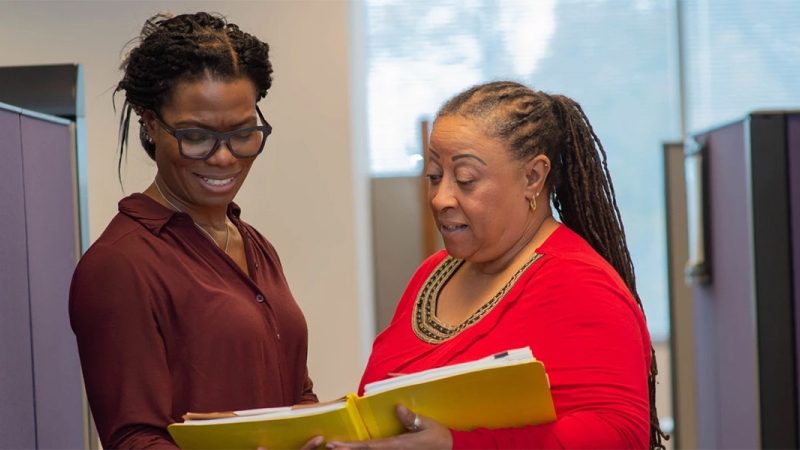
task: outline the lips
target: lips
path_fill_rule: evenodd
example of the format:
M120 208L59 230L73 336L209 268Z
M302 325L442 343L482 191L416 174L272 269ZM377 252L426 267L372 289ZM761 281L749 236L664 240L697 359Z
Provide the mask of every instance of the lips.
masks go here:
M456 222L441 222L439 227L442 234L446 234L455 233L466 229L469 227L465 224Z
M197 174L197 176L207 184L211 186L218 187L226 186L234 181L235 176L223 177L208 177L201 175Z
M448 231L455 231L459 230L464 229L468 226L464 225L454 225L448 226L442 225L441 229Z

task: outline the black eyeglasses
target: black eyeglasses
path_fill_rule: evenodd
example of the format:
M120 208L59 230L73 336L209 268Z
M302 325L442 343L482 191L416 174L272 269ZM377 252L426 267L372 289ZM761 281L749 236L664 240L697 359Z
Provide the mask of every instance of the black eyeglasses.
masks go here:
M177 139L179 152L183 158L194 160L204 160L213 156L220 146L221 141L225 141L231 154L238 158L253 158L262 152L267 138L272 133L272 127L264 118L259 108L255 107L259 117L264 125L244 128L228 132L218 132L202 129L175 129L166 124L155 111L151 111L154 117L161 127L165 129L168 133Z

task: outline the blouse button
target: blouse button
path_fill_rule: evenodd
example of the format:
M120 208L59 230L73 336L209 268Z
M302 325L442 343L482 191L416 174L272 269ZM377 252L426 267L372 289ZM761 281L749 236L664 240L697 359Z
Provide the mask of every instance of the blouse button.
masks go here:
M258 294L256 297L256 299L259 303L263 303L265 300L264 296L262 294Z

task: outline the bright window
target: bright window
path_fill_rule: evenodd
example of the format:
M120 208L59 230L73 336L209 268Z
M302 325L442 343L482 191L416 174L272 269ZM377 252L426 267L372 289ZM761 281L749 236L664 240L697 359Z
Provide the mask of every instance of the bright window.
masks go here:
M686 67L687 123L690 134L740 119L753 110L797 108L800 102L800 0L682 0L685 29L684 34Z

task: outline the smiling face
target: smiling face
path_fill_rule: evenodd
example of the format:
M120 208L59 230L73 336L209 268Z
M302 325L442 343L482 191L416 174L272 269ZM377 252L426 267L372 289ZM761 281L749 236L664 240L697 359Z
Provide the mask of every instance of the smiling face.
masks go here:
M155 159L158 169L157 179L162 190L183 210L201 211L226 208L241 187L253 163L256 158L237 158L231 154L226 143L220 143L220 148L207 160L189 160L180 155L177 140L162 127L148 111L143 114L149 136L154 139L156 148ZM223 132L259 125L256 110L256 90L253 83L247 78L241 78L231 81L220 81L208 78L197 81L179 83L174 89L160 112L163 122L174 129L194 128Z
M428 201L447 250L454 257L477 263L496 261L519 249L520 244L531 229L532 220L528 200L531 194L531 187L524 163L513 158L502 141L488 137L475 122L458 116L442 116L434 123L430 139L429 158L426 175L429 179Z

